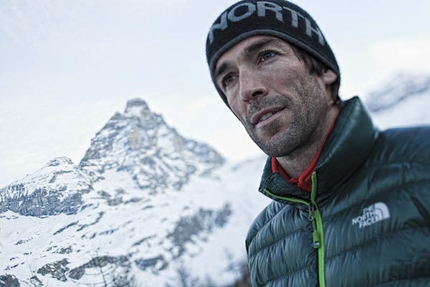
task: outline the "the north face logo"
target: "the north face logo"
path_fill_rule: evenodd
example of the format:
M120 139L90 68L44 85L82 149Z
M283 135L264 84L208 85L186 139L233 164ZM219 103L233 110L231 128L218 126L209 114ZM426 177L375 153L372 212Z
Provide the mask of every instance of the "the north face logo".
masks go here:
M363 209L363 214L357 217L352 219L352 225L354 225L358 224L359 228L363 228L371 225L378 222L389 218L390 217L390 213L388 208L386 204L382 202L378 202L368 207Z

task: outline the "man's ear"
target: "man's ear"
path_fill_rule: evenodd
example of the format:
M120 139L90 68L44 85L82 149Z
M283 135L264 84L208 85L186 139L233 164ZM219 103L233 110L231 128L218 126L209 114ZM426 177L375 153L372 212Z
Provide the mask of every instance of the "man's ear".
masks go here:
M338 100L337 92L337 90L335 95L333 91L338 89L337 85L335 84L338 78L337 74L335 73L330 69L326 69L323 73L320 78L323 83L325 87L326 94L328 98L328 101L333 105L335 105Z
M324 71L322 77L323 82L327 85L331 85L332 84L336 81L338 77L336 73L335 73L330 69L328 69Z

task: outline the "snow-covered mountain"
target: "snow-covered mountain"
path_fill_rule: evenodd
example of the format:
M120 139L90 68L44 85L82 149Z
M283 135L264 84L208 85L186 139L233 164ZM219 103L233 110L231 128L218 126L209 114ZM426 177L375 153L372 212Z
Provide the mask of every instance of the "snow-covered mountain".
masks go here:
M381 129L385 129L390 127L409 126L413 125L430 124L430 115L429 111L430 105L430 75L411 73L400 73L390 78L386 83L379 88L373 90L364 97L365 103L371 113L376 125Z
M200 285L227 286L239 278L245 261L244 239L249 223L268 201L255 191L264 159L260 158L241 164L227 163L217 152L207 145L183 137L165 123L162 117L152 112L142 99L129 100L124 113L116 113L96 135L80 164L75 166L67 157L53 159L38 171L0 190L0 286L13 286L11 282L20 282L21 286L128 286L125 282L140 286L178 286L181 280L198 280ZM247 175L246 180L237 181Z
M141 189L147 189L154 193L158 191L163 191L167 188L173 188L179 190L190 180L191 176L197 173L201 176L210 175L211 171L224 164L224 159L214 150L205 144L184 138L177 133L175 129L169 127L164 121L162 116L152 113L146 103L142 99L129 100L124 114L117 113L112 117L101 131L97 133L80 164L81 168L97 178L111 171L115 172L120 171L127 173Z
M124 112L115 114L95 136L83 159L76 165L68 157L55 158L40 169L0 190L0 286L231 286L243 276L245 262L244 237L252 220L269 201L256 191L265 157L238 163L229 162L208 145L187 139L165 123L161 115L154 114L142 99L129 100ZM402 76L393 77L387 85L363 97L378 126L384 128L397 125L430 123L430 117L425 108L430 106L430 77Z

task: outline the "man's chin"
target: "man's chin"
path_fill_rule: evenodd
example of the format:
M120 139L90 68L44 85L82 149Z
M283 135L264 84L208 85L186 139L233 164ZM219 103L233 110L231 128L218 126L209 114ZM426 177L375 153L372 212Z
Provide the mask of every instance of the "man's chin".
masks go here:
M284 133L279 132L272 135L268 136L251 137L252 139L263 152L270 156L275 157L280 157L285 156L285 154L289 152L288 147L289 149L289 146L287 138L285 134L286 133Z

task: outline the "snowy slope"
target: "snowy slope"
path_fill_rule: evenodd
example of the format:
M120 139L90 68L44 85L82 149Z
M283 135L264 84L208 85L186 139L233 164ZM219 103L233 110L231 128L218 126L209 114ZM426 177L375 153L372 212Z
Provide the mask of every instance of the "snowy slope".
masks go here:
M125 261L121 265L111 264L102 267L104 272L109 275L127 271L133 273L140 286L164 286L168 281L175 286L177 268L182 264L192 271L193 276L204 278L209 275L219 284L228 284L238 278L238 270L231 270L230 265L237 265L245 260L243 239L250 222L267 202L255 192L263 159L258 159L247 164L241 169L232 170L231 166L227 165L217 171L221 174L229 174L229 178L222 181L216 178L194 178L180 192L172 189L156 196L152 196L136 187L134 182L124 173L113 173L109 175L110 180L96 183L92 191L83 196L84 206L78 213L69 215L63 214L47 217L22 216L8 211L1 215L2 226L0 243L1 257L0 267L6 274L14 274L24 282L35 275L46 285L63 286L70 286L71 282L87 284L101 283L101 273L97 266L82 268L94 258L106 256ZM59 265L64 272L55 271L42 277L40 269L48 264ZM243 174L247 174L250 179L238 183L237 178L243 178Z

